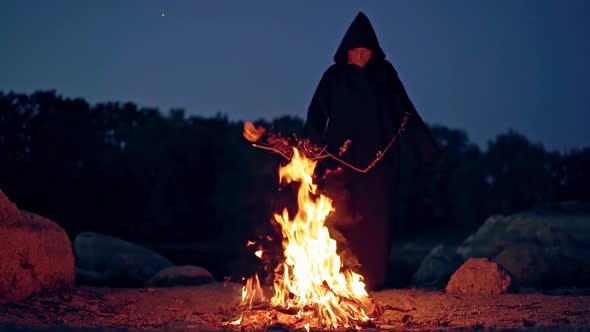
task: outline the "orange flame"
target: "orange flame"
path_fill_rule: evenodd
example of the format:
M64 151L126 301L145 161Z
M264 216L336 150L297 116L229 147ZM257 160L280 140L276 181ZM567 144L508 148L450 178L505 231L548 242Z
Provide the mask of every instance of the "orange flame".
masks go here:
M342 262L337 252L336 241L331 238L325 223L327 217L334 209L330 198L318 193L317 187L312 178L317 162L302 156L295 147L290 163L279 169L280 182L300 182L298 192L298 210L291 220L286 207L281 214L275 214L274 218L281 227L283 238L284 262L275 268L274 295L271 299L271 305L297 309L299 316L312 316L319 326L336 328L341 327L358 328L358 322L365 322L370 319L362 307L362 303L368 298L362 276L352 271L342 271ZM243 295L246 300L255 293L252 283L249 288L245 286Z
M244 125L243 133L243 137L249 141L251 142L255 142L265 133L265 129L261 126L256 126L251 122L246 122Z
M254 253L257 257L262 258L263 250L258 250Z
M242 291L242 300L241 305L247 305L251 309L253 304L262 302L266 300L257 274L253 277L248 279L245 286L243 286Z

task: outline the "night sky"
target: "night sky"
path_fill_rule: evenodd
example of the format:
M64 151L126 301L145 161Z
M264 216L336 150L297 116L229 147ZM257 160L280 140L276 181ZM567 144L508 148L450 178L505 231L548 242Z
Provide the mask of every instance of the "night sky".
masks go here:
M190 114L210 116L220 112L235 120L269 119L282 115L294 115L304 118L311 97L322 74L328 67L343 35L358 11L363 11L371 20L388 59L393 63L418 111L427 122L466 130L471 140L485 147L487 141L512 128L551 149L563 150L590 145L590 131L587 127L590 110L590 19L590 1L585 0L419 1L171 1L60 1L2 0L0 4L0 90L28 93L41 89L54 89L65 97L82 97L93 103L104 101L130 101L164 110L183 107Z

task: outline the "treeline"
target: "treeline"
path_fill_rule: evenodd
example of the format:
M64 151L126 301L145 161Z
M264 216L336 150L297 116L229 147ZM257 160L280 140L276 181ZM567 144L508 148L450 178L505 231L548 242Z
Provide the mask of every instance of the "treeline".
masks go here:
M72 238L83 229L111 234L132 240L156 242L208 242L222 244L229 250L240 247L269 221L277 191L277 168L281 160L278 156L251 147L241 136L243 123L230 121L223 115L207 118L187 115L181 110L171 110L167 116L155 109L141 108L131 103L105 103L90 105L85 100L64 98L50 90L29 95L0 92L0 188L22 209L30 210L54 220L63 226ZM525 137L513 131L499 135L484 152L471 142L462 130L433 126L432 130L443 151L443 157L435 169L417 171L404 162L401 193L395 203L402 220L394 230L398 235L403 231L424 230L431 226L449 225L474 228L492 213L508 213L562 200L590 200L590 148L563 153L546 151L542 145L532 143ZM301 134L304 122L299 118L282 117L271 121L260 120L256 122L277 132Z

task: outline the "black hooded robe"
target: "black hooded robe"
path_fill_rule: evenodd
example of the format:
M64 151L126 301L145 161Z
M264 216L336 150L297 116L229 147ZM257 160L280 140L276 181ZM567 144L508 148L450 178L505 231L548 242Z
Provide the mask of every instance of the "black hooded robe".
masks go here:
M307 135L317 144L325 145L331 153L338 154L339 149L348 138L352 141L342 159L362 169L369 165L379 150L383 150L401 126L405 112L410 114L405 130L401 135L407 135L418 163L432 164L439 155L436 143L411 102L393 66L387 61L368 18L363 13L359 13L347 31L334 57L335 63L323 74L308 110L306 128ZM398 189L400 164L398 141L380 162L367 173L360 173L343 166L344 172L329 175L325 184L326 193L334 200L335 212L326 223L336 233L336 237L345 263L360 270L369 289L378 289L384 285L390 246L390 225L393 221L392 200ZM364 47L372 50L372 56L363 69L347 62L347 50ZM324 167L334 168L335 164L327 165L328 161L322 161Z

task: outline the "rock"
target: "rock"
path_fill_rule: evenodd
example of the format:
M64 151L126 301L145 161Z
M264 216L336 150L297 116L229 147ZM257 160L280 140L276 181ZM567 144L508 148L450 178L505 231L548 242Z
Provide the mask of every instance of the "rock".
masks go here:
M545 226L541 226L535 233L535 236L537 241L541 246L546 247L551 247L555 246L562 247L571 247L577 245L576 241L574 240L572 236L565 231L559 227L555 225L549 225Z
M529 287L538 288L542 285L542 281L549 268L545 260L543 249L534 243L526 242L522 243L512 244L505 248L494 260L509 272L516 287Z
M424 288L443 288L447 283L450 277L463 262L462 257L456 253L456 248L440 245L431 250L427 257L422 261L418 269L412 276L412 284L417 287Z
M18 224L21 218L20 212L15 204L9 200L0 189L0 225L5 226Z
M71 287L74 283L74 257L69 239L65 231L58 225L50 220L26 211L20 211L0 190L0 303L5 303L19 301L28 297L33 294L65 287Z
M456 251L465 259L473 257L486 257L493 261L497 262L508 270L513 278L514 284L520 287L532 287L540 289L567 287L590 287L590 214L584 213L584 209L576 208L574 212L565 212L573 209L567 204L562 210L549 209L524 212L508 216L495 215L487 219L477 232L469 236Z
M105 276L105 285L116 287L143 287L144 283L162 269L173 266L172 262L155 252L146 248L131 243L111 236L90 232L82 232L74 239L74 250L76 257L78 267L85 270L94 271Z
M590 242L580 242L584 237L579 235L584 232L581 225L577 225L578 229L568 229L576 226L565 222L560 225L549 225L538 230L536 233L537 242L541 248L543 253L543 259L547 267L540 281L540 287L545 288L578 287L586 287L590 286ZM590 228L590 218L588 221L586 228ZM579 218L573 218L573 220L583 220Z
M457 252L466 259L472 257L485 257L492 258L498 255L508 246L516 243L531 242L539 242L544 247L564 241L575 245L586 246L590 243L590 214L575 214L553 213L523 212L508 216L496 215L489 217L479 229L465 240Z
M433 242L427 239L421 238L417 239L410 239L403 241L394 241L391 247L388 265L388 274L387 287L391 287L396 288L405 287L412 282L412 276L418 269L422 262L439 242Z
M189 265L183 266L175 266L164 269L159 272L148 281L145 284L146 287L172 287L177 286L200 285L215 281L214 277L210 272L203 268Z
M487 219L477 232L469 236L457 250L458 253L465 259L473 257L494 257L502 251L506 245L515 240L515 235L508 232L507 231L513 221L513 218L500 215L493 215Z
M101 273L92 270L88 270L76 267L75 272L75 280L76 284L81 285L99 286L107 284L107 276Z
M445 289L447 293L464 294L502 294L507 292L511 284L511 279L507 272L502 269L497 263L491 262L486 258L470 258L452 275Z

